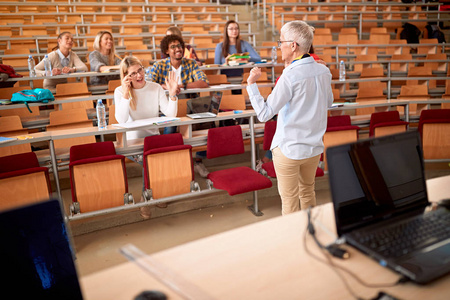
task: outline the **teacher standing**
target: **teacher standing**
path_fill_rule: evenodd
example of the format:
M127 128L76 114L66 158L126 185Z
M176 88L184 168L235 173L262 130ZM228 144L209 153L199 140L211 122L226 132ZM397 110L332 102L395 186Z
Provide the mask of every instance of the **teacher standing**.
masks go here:
M324 149L322 138L326 130L327 122L327 108L331 106L333 99L331 84L331 73L327 67L316 62L308 53L313 41L314 28L302 21L293 21L285 24L281 29L278 46L281 50L282 56L286 66L274 89L265 102L258 89L256 82L262 71L256 67L252 69L247 81L247 89L251 103L260 121L264 122L270 120L274 115L278 114L277 128L271 146L274 164L278 182L278 188L282 203L282 214L284 215L316 205L315 188L315 172Z

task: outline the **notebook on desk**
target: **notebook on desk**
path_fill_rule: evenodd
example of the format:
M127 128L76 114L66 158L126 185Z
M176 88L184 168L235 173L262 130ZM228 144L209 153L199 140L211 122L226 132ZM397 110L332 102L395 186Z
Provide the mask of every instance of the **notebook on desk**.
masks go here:
M222 98L222 92L211 92L210 96L203 97L193 98L187 101L187 105L188 111L187 117L194 119L212 118L216 117L219 111L220 105Z
M73 251L60 206L59 201L55 199L0 212L0 252L2 271L4 275L2 281L2 293L18 299L71 299L76 300L83 299L73 258Z
M428 212L425 208L429 205L424 174L424 167L419 132L413 131L327 148L330 186L338 235L345 238L346 242L375 259L383 266L387 266L418 283L426 283L450 272L450 212L443 208Z

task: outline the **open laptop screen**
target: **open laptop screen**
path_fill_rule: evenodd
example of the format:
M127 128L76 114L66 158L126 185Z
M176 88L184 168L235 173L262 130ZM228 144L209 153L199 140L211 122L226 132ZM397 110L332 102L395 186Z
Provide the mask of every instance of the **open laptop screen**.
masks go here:
M82 299L78 278L73 259L73 255L68 235L58 200L51 200L6 211L0 212L0 238L2 242L0 248L1 269L4 275L1 283L3 295L12 295L18 299Z
M428 204L423 169L423 162L419 136L417 132L408 132L394 135L328 148L327 153L327 159L329 170L330 187L334 205L337 228L339 235L354 229L415 208L422 207Z
M222 96L222 92L211 92L211 95L202 97L192 98L187 101L187 108L188 106L187 113L189 114L202 113L206 112L210 112L217 115L219 111L220 104Z

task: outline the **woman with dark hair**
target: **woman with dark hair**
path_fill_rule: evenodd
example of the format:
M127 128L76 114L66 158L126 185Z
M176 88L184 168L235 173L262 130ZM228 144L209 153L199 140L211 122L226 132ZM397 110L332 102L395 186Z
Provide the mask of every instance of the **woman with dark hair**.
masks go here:
M47 54L50 60L52 68L52 76L71 73L76 72L84 72L89 71L87 67L74 52L71 51L73 44L73 35L69 32L62 32L57 39L57 46L53 48L51 53ZM67 83L67 78L62 78L56 79L45 79L43 85L44 88L55 88L57 84L62 83ZM35 68L37 74L44 75L45 73L44 60L41 60L39 64Z
M91 71L99 72L108 71L113 66L117 66L121 63L121 58L116 54L115 49L114 40L112 34L108 31L100 31L95 38L93 45L94 51L89 54L89 60ZM119 79L119 75L113 75L111 76L92 76L90 79L90 84L108 84L108 80L114 80Z
M221 65L225 63L227 56L231 55L231 54L248 52L250 56L250 62L260 62L261 58L259 54L254 50L251 44L245 41L240 39L240 32L239 25L235 20L230 20L225 23L223 38L223 42L221 42L216 46L215 53L215 64L219 64ZM222 73L228 76L241 76L244 70L240 69L236 69L234 70L223 70Z

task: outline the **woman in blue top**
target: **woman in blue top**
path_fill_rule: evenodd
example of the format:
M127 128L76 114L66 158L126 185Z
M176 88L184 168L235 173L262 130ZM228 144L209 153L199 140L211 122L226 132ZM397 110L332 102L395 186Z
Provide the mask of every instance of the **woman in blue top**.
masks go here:
M261 58L259 54L254 50L250 43L240 39L240 31L239 26L237 22L233 20L230 20L226 22L224 29L223 42L219 43L216 47L215 52L215 64L223 64L226 62L225 58L231 54L248 52L250 56L250 62L260 62ZM242 76L243 70L241 69L235 69L231 70L222 70L222 74L226 74L228 76Z

